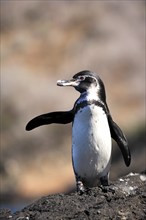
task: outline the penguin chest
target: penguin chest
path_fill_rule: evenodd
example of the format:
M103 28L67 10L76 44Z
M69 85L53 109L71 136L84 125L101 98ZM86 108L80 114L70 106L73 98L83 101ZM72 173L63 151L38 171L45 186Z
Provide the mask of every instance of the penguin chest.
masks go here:
M72 153L73 165L75 173L79 176L84 179L95 179L98 177L105 175L109 172L111 153L111 138L110 131L106 115L102 108L94 105L90 105L83 108L78 111L75 116L73 124L72 135Z

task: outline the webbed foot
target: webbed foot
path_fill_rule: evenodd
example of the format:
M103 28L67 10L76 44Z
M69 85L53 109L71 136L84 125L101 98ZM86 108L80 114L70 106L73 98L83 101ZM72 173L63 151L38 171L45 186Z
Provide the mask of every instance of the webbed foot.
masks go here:
M81 181L77 181L77 192L81 195L86 192L87 192L87 190Z
M100 187L102 191L102 192L106 193L110 192L114 194L115 192L115 191L114 187L109 185L107 186L105 186L101 185Z
M100 189L101 187L102 191L106 193L109 192L115 193L115 190L113 186L109 185L108 178L108 174L100 178L101 185Z

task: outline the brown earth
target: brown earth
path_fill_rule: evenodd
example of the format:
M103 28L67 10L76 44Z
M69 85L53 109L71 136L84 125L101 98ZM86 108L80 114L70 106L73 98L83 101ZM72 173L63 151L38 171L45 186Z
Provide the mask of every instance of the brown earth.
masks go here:
M12 214L10 210L6 209L1 210L0 215L0 219L10 220L46 220L51 219L49 220L86 219L96 220L98 219L107 220L111 219L120 220L136 220L134 219L144 220L146 217L146 184L146 173L140 173L142 174L134 173L136 174L131 173L128 175L119 179L118 181L112 183L112 186L115 190L115 192L108 192L106 193L102 192L101 188L97 187L91 189L82 195L80 195L76 192L67 194L59 194L46 196L42 198L21 210L13 214Z

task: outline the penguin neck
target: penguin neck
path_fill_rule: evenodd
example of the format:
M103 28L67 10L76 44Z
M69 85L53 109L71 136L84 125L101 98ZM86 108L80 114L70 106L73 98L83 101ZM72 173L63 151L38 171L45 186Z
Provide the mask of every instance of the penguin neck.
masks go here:
M98 91L94 89L95 90L88 90L82 93L81 94L80 96L75 103L74 108L76 114L80 109L93 104L102 108L106 114L107 110L106 107L103 101L99 98L98 93Z
M83 102L85 101L89 102L87 101L99 101L98 93L96 89L94 88L95 89L92 88L90 89L89 89L86 91L82 93L81 94L77 102L78 104Z

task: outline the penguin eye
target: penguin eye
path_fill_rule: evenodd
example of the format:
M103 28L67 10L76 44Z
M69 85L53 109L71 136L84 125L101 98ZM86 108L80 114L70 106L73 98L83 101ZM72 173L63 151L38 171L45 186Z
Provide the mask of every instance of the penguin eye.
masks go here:
M84 76L80 76L79 78L81 81L85 80L85 77Z

